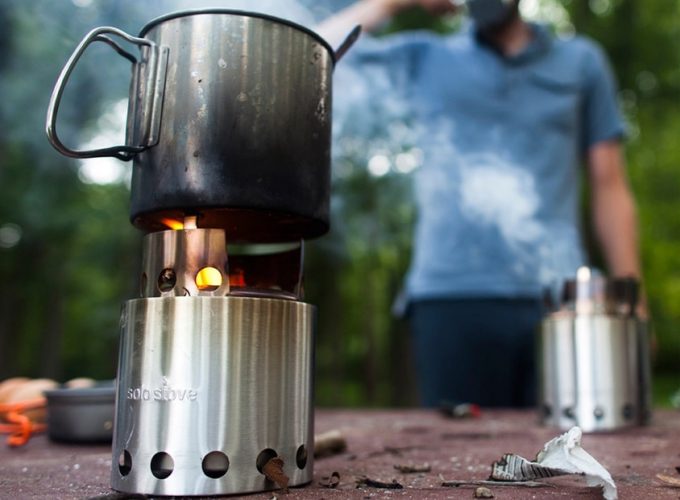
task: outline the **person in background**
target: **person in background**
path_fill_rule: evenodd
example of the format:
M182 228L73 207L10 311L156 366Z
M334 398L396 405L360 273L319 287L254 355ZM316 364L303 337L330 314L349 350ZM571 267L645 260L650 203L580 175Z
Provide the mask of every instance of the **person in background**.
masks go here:
M381 65L388 73L395 92L410 106L424 160L414 179L418 218L415 230L414 252L405 287L422 405L436 406L445 402L474 402L483 406L521 407L535 404L536 378L534 335L543 314L541 297L545 287L572 276L585 260L579 221L580 176L582 169L589 182L593 226L611 277L640 277L636 208L626 177L621 143L625 127L617 105L615 84L604 53L595 42L580 36L557 38L545 27L522 19L518 0L467 0L468 21L458 33L443 36L427 32L407 32L379 38L364 37L346 56L355 65ZM460 9L449 0L360 0L326 20L317 30L332 42L358 23L370 33L406 7L419 5L437 14L449 14Z

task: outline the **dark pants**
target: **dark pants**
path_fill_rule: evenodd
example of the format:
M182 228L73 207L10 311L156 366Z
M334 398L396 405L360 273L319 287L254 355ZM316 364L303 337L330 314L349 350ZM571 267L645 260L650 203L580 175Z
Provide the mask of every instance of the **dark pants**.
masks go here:
M409 312L421 400L423 406L434 407L443 403L470 402L486 407L524 407L534 405L536 396L536 351L535 338L542 316L542 309L540 301L529 299L439 299L412 302Z

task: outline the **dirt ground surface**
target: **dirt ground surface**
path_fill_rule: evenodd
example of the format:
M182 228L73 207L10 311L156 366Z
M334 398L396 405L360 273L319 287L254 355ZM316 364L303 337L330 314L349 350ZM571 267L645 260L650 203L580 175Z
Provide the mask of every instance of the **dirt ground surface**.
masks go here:
M515 453L532 460L545 442L561 432L538 425L535 413L519 411L484 411L479 419L453 419L428 410L319 410L316 414L316 432L340 430L348 441L346 452L315 460L313 482L306 487L248 495L252 499L270 499L293 500L302 499L369 498L466 499L474 498L476 486L443 487L442 481L479 481L488 479L492 463L506 453ZM0 442L0 499L88 499L113 500L136 498L116 493L109 488L111 457L108 446L77 446L52 443L44 436L36 436L24 447L12 450ZM659 473L680 480L680 416L679 411L656 411L652 424L646 427L606 433L584 435L581 446L610 471L617 485L620 499L680 499L680 488L665 484L655 476ZM547 479L541 487L485 485L497 499L598 499L603 497L600 488L587 486L581 477ZM389 488L358 485L363 478L384 483L396 483ZM398 471L399 466L429 469L425 472L406 473ZM336 482L340 479L336 487L330 489L327 484Z

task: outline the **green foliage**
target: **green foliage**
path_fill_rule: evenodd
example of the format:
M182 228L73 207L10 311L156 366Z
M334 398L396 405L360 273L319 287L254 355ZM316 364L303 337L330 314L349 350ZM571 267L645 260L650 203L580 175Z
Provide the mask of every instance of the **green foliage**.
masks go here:
M656 370L678 374L680 370L680 336L677 329L680 324L680 254L677 247L680 240L680 215L678 166L680 162L680 145L676 139L680 130L680 115L676 112L680 96L680 46L677 42L680 32L680 3L657 1L641 3L628 0L610 2L611 8L600 15L594 14L586 2L571 2L569 7L573 22L581 32L589 35L601 43L609 54L619 81L624 108L631 125L631 135L627 147L630 183L638 201L641 246L646 286L659 347Z
M17 373L65 378L83 375L110 378L115 374L115 355L117 343L118 303L124 294L130 293L138 251L131 237L131 227L121 223L126 217L127 189L123 186L102 187L83 185L67 162L61 162L60 168L36 169L28 154L6 149L2 154L6 160L0 173L0 182L3 188L0 206L0 225L10 223L19 228L22 237L16 246L0 249L0 274L3 284L0 288L0 373L5 376Z
M0 378L12 375L46 376L64 380L78 375L113 379L116 366L119 306L122 299L132 294L139 257L138 238L126 220L129 192L124 185L96 186L79 181L76 163L57 154L47 143L43 126L51 87L61 66L71 51L86 22L96 22L91 13L66 4L54 5L50 2L10 2L2 5L0 17L8 28L0 42L12 49L0 53L0 65L2 69L0 115L2 130L0 137L0 228L9 228L20 236L18 242L0 242ZM63 109L60 131L68 144L77 138L75 130L86 125L103 105L99 83L111 73L86 66L74 80Z
M413 7L398 14L384 29L384 34L410 30L430 30L435 32L444 34L450 32L459 26L460 17L446 17L434 16L421 7Z
M346 177L337 179L334 185L334 196L342 201L334 214L334 227L330 234L321 241L310 246L307 267L307 288L309 301L320 304L317 363L319 383L317 398L319 405L371 405L379 406L409 403L412 398L412 383L404 354L408 349L405 329L391 314L392 305L399 292L410 255L410 232L414 217L410 193L410 179L397 175L372 177L363 166Z

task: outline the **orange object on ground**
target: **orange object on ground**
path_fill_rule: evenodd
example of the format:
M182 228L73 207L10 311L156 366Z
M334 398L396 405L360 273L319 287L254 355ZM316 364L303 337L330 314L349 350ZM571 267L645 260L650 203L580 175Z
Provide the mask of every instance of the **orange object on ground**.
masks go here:
M0 404L0 433L8 433L7 444L12 447L16 447L25 445L34 433L43 432L46 430L46 424L33 421L23 413L30 410L43 409L46 407L46 397L35 398L35 399L10 403Z

